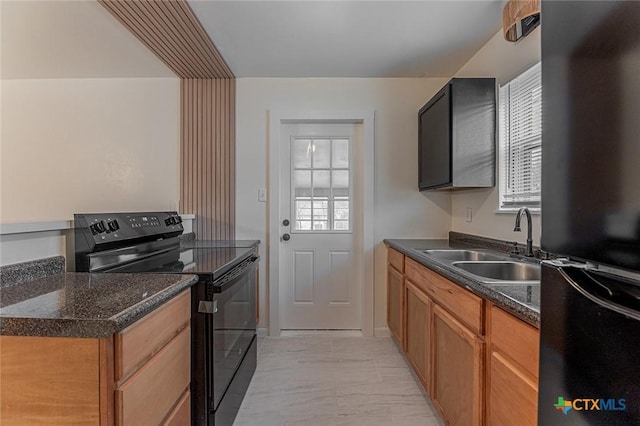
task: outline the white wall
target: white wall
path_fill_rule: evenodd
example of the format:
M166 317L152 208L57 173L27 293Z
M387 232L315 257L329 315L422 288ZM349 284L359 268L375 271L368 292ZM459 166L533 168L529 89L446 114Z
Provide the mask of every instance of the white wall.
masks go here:
M179 162L179 79L60 79L4 80L2 90L2 149L0 180L2 195L0 214L2 222L18 222L72 219L74 212L157 210L169 209L172 201L179 198L178 178Z
M452 207L451 230L471 234L511 241L526 242L526 229L519 233L513 232L515 214L496 213L498 209L499 190L497 184L495 188L458 191L452 192ZM526 38L517 43L512 43L505 41L501 30L484 46L456 73L456 77L495 77L499 85L505 83L540 60L540 35L541 31L539 27ZM541 229L540 224L541 215L533 215L533 234L534 244L539 245ZM465 222L466 208L472 208L473 218L471 223Z
M268 111L308 111L375 110L375 206L374 211L375 245L375 306L374 313L375 327L384 327L386 320L386 251L381 241L386 238L446 238L450 225L450 193L418 193L417 185L417 110L446 83L447 79L238 79L236 106L236 198L237 202L236 235L239 239L258 239L262 240L261 251L265 255L267 246L267 203L257 202L257 189L267 187L268 159ZM268 327L268 286L266 268L268 259L264 258L260 272L260 328Z
M0 48L2 59L0 70L3 79L70 78L150 78L175 77L174 73L170 70L149 50L103 7L96 0L1 0L0 5Z

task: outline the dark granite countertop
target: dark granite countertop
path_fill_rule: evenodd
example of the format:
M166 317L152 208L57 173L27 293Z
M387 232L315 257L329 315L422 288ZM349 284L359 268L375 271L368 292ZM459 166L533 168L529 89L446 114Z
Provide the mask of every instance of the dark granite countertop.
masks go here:
M520 284L514 285L487 285L468 276L451 267L417 251L426 249L471 248L497 248L481 244L442 239L385 239L384 242L389 246L397 250L421 264L448 278L455 283L467 289L473 293L493 303L539 329L540 325L540 309L539 305L540 295L540 285L524 285Z
M103 338L120 331L190 287L197 282L197 275L145 274L59 273L2 288L0 303L0 335L66 337Z

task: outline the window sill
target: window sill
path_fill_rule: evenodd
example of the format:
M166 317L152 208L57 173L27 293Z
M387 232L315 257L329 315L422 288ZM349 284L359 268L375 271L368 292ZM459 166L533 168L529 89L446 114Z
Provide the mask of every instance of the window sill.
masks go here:
M512 215L517 213L519 209L520 208L514 208L512 209L498 209L493 212L496 214L507 214ZM530 213L533 215L541 215L541 209L539 208L529 208Z

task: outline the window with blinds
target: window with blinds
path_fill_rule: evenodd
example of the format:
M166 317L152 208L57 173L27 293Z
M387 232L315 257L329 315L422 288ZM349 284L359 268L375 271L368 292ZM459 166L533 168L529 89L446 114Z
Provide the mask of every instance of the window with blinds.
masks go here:
M499 107L500 159L499 163L500 177L500 210L510 210L522 207L539 208L541 196L542 89L541 76L541 65L538 63L503 86L499 90Z

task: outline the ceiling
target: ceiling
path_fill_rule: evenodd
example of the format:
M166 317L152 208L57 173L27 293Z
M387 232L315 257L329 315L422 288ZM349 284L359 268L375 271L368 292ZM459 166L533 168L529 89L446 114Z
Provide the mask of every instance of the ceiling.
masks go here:
M340 1L249 1L189 0L189 4L234 73L238 78L249 77L451 77L500 29L502 8L506 0Z
M501 11L506 0L350 1L304 1L188 0L196 15L237 77L451 77L500 29ZM1 75L2 79L47 78L177 77L166 66L95 0L0 0L0 21Z

